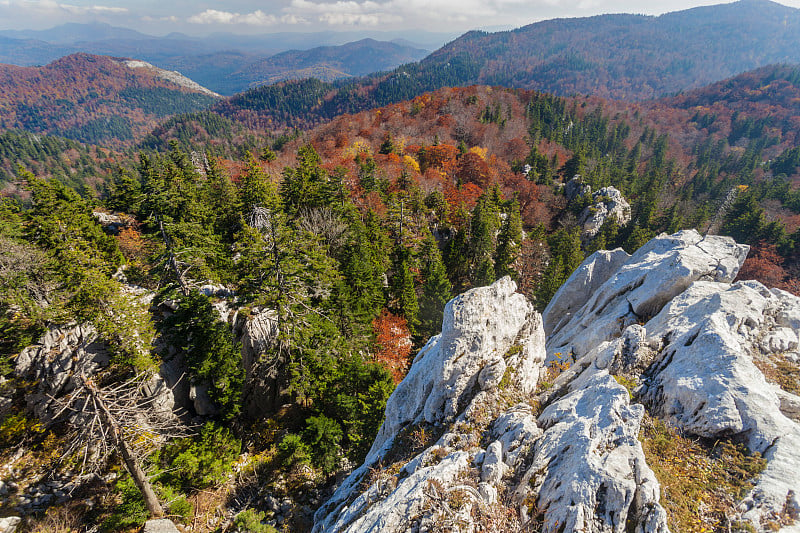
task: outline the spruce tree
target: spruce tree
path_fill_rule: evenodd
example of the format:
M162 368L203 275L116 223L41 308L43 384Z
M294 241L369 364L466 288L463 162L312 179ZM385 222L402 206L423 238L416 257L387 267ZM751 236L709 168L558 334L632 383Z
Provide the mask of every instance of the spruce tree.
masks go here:
M518 258L521 250L523 237L522 224L519 205L515 199L511 204L507 212L497 239L498 243L495 255L495 272L498 278L509 275L516 281L519 276L513 265Z
M496 190L485 193L480 197L472 213L471 226L470 250L472 270L472 280L473 286L479 286L491 284L496 278L493 260L496 244L495 235L500 225L499 208L497 200L499 192Z
M446 271L439 248L433 235L429 233L423 245L422 258L423 263L422 274L423 280L422 295L419 301L419 334L423 337L428 337L437 333L441 330L443 311L446 303L450 300L452 293L452 286L446 275Z
M368 230L366 225L358 218L357 213L352 213L347 240L342 250L341 269L343 276L337 291L340 299L340 313L347 318L350 327L358 325L368 327L384 305L385 299L383 283L385 268L380 254L385 253L375 248L387 239L382 238L380 227L372 225Z
M243 218L247 219L251 214L255 207L264 207L268 200L272 199L272 192L269 178L257 162L252 154L253 153L247 152L247 165L244 172L239 179L239 194Z
M394 256L394 271L391 284L393 296L393 305L394 311L401 315L406 319L408 328L412 336L416 336L417 328L419 324L419 305L415 289L414 276L411 270L412 257L409 250L403 246L399 242L395 245Z
M578 227L571 230L562 228L548 238L548 244L551 257L540 284L536 291L536 304L540 311L544 309L560 286L564 283L583 260L583 255L581 250L580 233Z

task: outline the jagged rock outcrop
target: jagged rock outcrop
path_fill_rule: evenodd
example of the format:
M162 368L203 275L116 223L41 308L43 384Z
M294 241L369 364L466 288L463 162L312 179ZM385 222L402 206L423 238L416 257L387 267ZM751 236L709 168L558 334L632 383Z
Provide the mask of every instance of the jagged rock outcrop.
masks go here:
M582 239L586 242L594 238L598 233L603 224L611 217L615 218L620 227L627 225L631 218L631 207L622 195L620 191L613 187L605 187L592 194L592 204L586 207L579 217L579 223L582 227Z
M27 405L39 419L46 422L51 420L55 408L54 399L66 395L78 386L81 374L90 377L109 365L111 355L105 343L98 338L97 330L92 325L79 324L50 328L37 343L22 350L16 361L15 372L17 376L35 384L35 389L25 397ZM147 392L153 399L149 408L170 415L175 405L173 394L166 382L159 374L154 374L147 385Z
M571 390L580 382L616 374L638 383L633 395L651 412L687 434L714 439L728 438L745 443L750 450L759 452L768 460L767 469L759 476L756 487L740 505L743 516L756 527L798 508L800 429L796 416L800 398L767 381L760 369L776 356L798 362L797 341L800 324L800 299L782 291L767 288L757 282L732 282L749 249L727 237L701 236L693 230L659 236L626 259L616 270L594 266L609 264L603 252L590 257L559 290L544 313L545 328L550 334L547 345L548 360L568 354L575 363L555 381L553 397ZM591 293L581 293L589 284L594 288ZM797 526L787 526L785 531L797 531ZM586 275L594 276L590 284Z
M252 308L249 317L239 314L234 325L234 330L241 344L242 361L245 372L245 379L243 391L243 411L246 415L256 418L275 412L284 404L290 402L290 397L286 390L288 379L285 361L277 359L274 354L278 335L278 318L275 310Z
M543 313L543 318L548 336L548 355L558 352L578 359L603 342L619 337L629 325L645 321L656 314L668 302L698 280L729 282L733 280L749 249L746 245L738 245L730 238L711 236L704 238L696 230L678 232L671 236L662 235L650 241L625 260L625 251L615 251L612 267L619 264L619 268L603 268L605 261L602 257L610 252L598 252L587 258L557 292ZM585 292L587 275L591 275L593 292ZM563 314L564 309L572 312Z
M385 421L366 459L316 514L315 532L366 531L440 531L458 522L461 532L503 527L513 530L537 523L541 531L625 531L629 525L637 531L666 531L664 510L658 504L658 484L646 463L636 436L644 407L629 405L627 391L608 376L593 377L539 413L533 396L544 362L544 333L540 317L507 277L490 286L469 291L448 303L441 335L432 338L416 357L407 377L388 400ZM425 435L435 436L426 443Z
M738 441L767 458L767 468L756 478L756 486L738 505L739 517L761 531L781 523L785 532L799 531L786 517L798 519L800 484L800 396L774 382L777 369L800 363L800 298L755 282L732 282L749 249L729 238L684 231L671 236L661 235L630 256L622 250L596 252L583 263L556 294L541 320L508 279L465 293L447 305L442 335L433 338L418 354L408 374L387 403L386 419L364 464L350 475L315 516L315 532L440 531L459 523L459 531L516 530L530 525L539 531L668 532L666 512L659 503L660 487L637 438L646 411L691 436ZM559 364L564 370L558 376L546 369Z

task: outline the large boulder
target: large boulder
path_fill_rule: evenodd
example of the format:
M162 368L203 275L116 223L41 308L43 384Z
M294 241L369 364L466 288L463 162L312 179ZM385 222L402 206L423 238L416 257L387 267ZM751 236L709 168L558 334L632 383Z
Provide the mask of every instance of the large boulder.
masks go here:
M351 474L316 514L314 532L418 531L459 526L459 531L518 530L538 523L542 531L554 532L567 530L604 531L666 531L664 510L658 505L659 485L647 465L636 436L644 408L629 403L627 391L606 374L577 380L573 392L549 404L540 415L533 397L545 357L542 320L507 277L488 287L474 289L452 300L446 307L442 334L431 339L415 358L409 373L387 402L386 419L363 465Z
M614 272L603 271L600 285L588 278L594 273L593 265L605 256L590 256L559 291L544 312L545 329L551 333L547 344L548 360L571 356L574 364L556 380L549 399L568 398L580 380L596 380L611 373L635 383L634 397L651 412L685 434L714 440L727 439L743 443L753 452L760 452L768 461L766 469L757 479L755 488L740 504L741 516L758 529L779 517L798 512L800 460L795 450L800 449L800 397L766 378L763 369L775 368L776 362L797 368L800 331L800 299L786 292L767 288L757 282L732 282L749 249L726 237L712 236L703 237L693 230L658 237L622 262ZM786 526L785 531L797 531L797 526Z
M600 189L592 194L592 204L586 207L579 217L579 223L582 227L582 238L586 243L596 236L605 222L613 217L619 226L625 226L631 221L631 210L630 206L619 190L610 186Z

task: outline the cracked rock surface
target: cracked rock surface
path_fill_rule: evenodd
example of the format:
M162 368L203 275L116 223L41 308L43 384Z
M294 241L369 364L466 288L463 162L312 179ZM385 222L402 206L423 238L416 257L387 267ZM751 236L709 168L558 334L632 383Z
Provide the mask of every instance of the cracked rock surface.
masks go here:
M753 281L731 283L749 249L726 237L713 236L701 237L696 231L685 231L671 236L661 235L637 251L580 303L580 286L586 283L580 268L559 291L544 313L545 325L552 333L548 340L548 358L553 360L558 352L571 354L576 364L556 380L555 389L573 388L585 374L598 375L609 372L637 382L635 397L653 414L690 436L743 442L751 452L760 452L768 461L766 470L757 478L755 489L738 505L743 516L759 531L766 522L796 507L800 483L800 426L797 422L800 397L768 381L757 364L778 356L794 362L800 360L796 340L800 326L800 298ZM589 257L581 268L590 268L597 258ZM798 531L798 525L788 525L781 531ZM560 314L558 309L571 309L570 315Z
M636 436L644 407L629 404L627 391L608 376L586 376L594 382L577 384L574 392L553 403L539 415L532 397L545 360L543 327L540 317L507 277L488 287L474 289L452 300L446 308L442 334L431 339L416 357L409 373L387 402L386 419L364 464L352 474L316 514L314 531L432 531L457 525L460 531L478 531L501 524L511 531L536 526L543 531L563 531L564 523L588 531L626 531L627 524L634 523L637 531L666 531L664 511L658 503L659 485L647 465ZM435 441L416 450L406 437L422 430L434 435ZM603 386L602 408L598 410L593 388Z
M416 357L408 375L387 403L386 420L365 462L316 514L314 532L514 530L667 533L667 514L660 504L660 484L647 463L638 435L646 411L691 437L732 440L764 455L768 462L751 492L738 503L736 520L746 520L758 531L765 531L772 519L800 514L800 424L800 398L774 375L775 361L796 365L800 359L800 298L755 282L732 282L749 249L728 238L687 231L656 237L631 256L621 250L597 252L587 259L557 292L541 319L508 279L465 293L447 304L442 335L432 338ZM567 360L571 365L553 376L548 369ZM799 526L783 521L783 532L797 532Z

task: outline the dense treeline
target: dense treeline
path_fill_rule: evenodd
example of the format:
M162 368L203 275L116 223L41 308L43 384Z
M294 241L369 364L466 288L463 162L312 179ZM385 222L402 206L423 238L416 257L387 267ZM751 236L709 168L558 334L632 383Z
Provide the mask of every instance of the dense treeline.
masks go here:
M83 190L110 174L115 165L111 158L111 153L103 149L87 147L73 140L47 135L41 135L15 130L11 130L0 133L0 184L4 195L13 195L20 194L19 183L19 167L24 168L40 176L52 176L76 190Z

